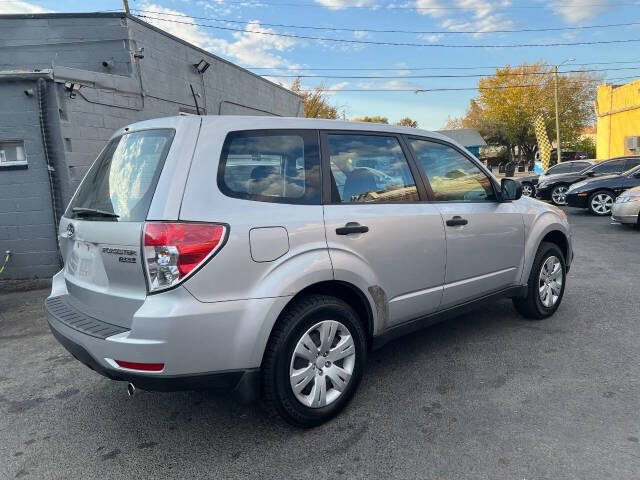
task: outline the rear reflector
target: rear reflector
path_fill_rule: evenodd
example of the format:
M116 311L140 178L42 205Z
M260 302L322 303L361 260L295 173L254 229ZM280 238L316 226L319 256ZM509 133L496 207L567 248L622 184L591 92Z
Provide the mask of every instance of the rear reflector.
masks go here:
M164 363L143 363L123 361L119 360L114 360L120 367L130 369L145 371L161 371L164 367Z
M190 223L158 223L154 222L145 224L144 245L145 264L151 292L173 287L179 283L218 249L225 237L226 227L218 224Z

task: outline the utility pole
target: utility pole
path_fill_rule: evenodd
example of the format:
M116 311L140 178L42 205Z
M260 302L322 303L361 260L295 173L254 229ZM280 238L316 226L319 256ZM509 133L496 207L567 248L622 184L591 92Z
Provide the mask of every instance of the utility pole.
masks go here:
M554 66L555 82L555 105L556 127L556 131L557 153L557 164L561 163L561 155L560 132L559 112L558 95L558 65Z
M124 10L126 14L130 14L129 3L128 5L128 0L123 0L123 2Z
M561 163L562 159L561 154L561 145L560 143L561 139L560 132L559 109L559 101L558 78L558 68L566 63L575 61L573 58L570 58L557 65L554 66L555 92L555 106L556 124L557 160L557 164Z

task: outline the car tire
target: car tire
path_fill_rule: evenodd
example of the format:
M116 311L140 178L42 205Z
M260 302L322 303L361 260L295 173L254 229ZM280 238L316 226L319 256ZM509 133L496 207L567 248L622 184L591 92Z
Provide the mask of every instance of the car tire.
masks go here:
M568 190L568 185L564 184L559 184L552 188L550 197L553 204L559 206L564 206L567 204L566 199L566 194Z
M522 185L522 195L525 196L530 197L534 197L535 195L535 189L533 185L529 182L523 182Z
M606 190L599 190L590 195L587 202L587 205L591 213L597 216L603 216L610 215L612 206L615 201L615 197L610 191Z
M262 393L265 406L269 413L279 415L287 422L298 427L309 428L322 424L335 416L346 406L356 390L363 374L367 353L367 335L361 320L352 308L339 298L323 295L307 295L296 300L285 309L273 330L266 349L262 366ZM324 345L321 339L323 332L327 331L327 339L330 335L333 327L333 341ZM294 387L296 383L305 388Z
M525 298L514 298L513 302L517 311L527 319L540 320L553 315L562 301L566 283L566 265L564 256L561 250L556 244L543 242L540 246L534 260L527 284L527 294ZM559 269L557 273L551 266L555 267L557 263ZM556 283L552 283L555 278ZM562 282L557 282L558 278Z

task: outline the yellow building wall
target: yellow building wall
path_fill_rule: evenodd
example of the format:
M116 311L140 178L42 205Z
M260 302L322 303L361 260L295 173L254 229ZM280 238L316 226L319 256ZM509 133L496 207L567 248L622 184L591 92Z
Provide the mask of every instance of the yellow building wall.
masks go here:
M626 138L632 136L640 136L640 79L622 86L617 86L606 84L598 86L596 107L597 119L597 131L596 152L598 161L625 155L640 155L640 151L631 151L626 148Z

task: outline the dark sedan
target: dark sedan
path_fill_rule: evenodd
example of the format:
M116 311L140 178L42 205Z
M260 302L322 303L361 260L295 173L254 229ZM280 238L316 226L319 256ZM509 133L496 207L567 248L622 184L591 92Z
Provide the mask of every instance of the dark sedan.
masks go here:
M620 157L598 163L577 173L571 173L547 176L544 180L540 179L536 188L536 197L541 200L550 201L557 205L566 205L566 194L570 186L573 184L592 177L596 177L604 175L619 174L628 170L640 164L640 157Z
M595 164L595 161L589 160L578 160L574 161L564 161L551 167L545 172L541 174L530 175L516 178L522 183L522 192L524 196L535 196L536 185L547 177L551 175L570 173L576 173L585 169L590 166Z
M566 195L567 205L571 207L583 208L587 208L594 214L600 216L610 215L612 207L615 201L616 197L626 190L640 185L640 158L638 158L639 165L621 174L607 175L589 179L573 184L569 189Z

